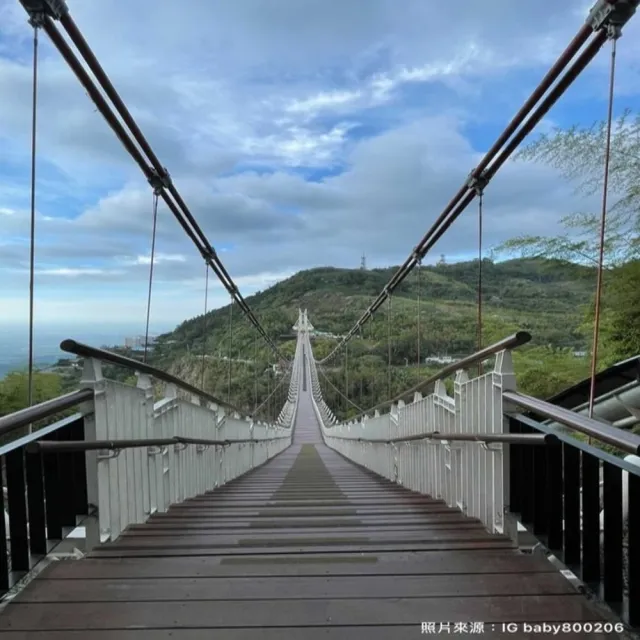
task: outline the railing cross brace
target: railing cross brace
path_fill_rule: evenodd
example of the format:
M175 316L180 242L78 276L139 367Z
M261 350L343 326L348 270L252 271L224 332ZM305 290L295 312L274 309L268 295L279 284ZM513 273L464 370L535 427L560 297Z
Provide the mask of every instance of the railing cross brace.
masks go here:
M159 455L163 455L168 452L167 451L167 447L153 446L147 448L147 455L151 457L154 456Z
M114 449L112 450L103 450L98 452L97 456L96 456L98 460L106 460L113 459L117 458L120 454L123 449Z

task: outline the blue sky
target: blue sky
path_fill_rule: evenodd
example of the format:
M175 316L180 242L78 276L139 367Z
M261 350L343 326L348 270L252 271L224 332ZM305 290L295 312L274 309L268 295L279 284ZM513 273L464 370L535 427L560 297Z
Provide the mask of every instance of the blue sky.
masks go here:
M301 269L324 265L357 267L364 251L370 267L401 263L583 21L591 3L579 1L450 0L435 7L421 0L353 0L347 3L322 0L188 0L178 3L126 0L101 3L68 0L72 15L243 292L247 295ZM38 145L36 314L39 326L119 325L134 333L143 330L149 257L152 204L151 190L57 53L42 34ZM31 32L18 0L0 0L0 285L0 324L27 324ZM598 204L584 201L549 167L511 162L486 191L486 247L520 233L555 233L562 215ZM202 310L204 275L203 261L161 204L151 330L163 331ZM604 51L537 130L588 123L604 117L608 58ZM640 107L640 19L636 16L620 41L616 110ZM475 210L468 211L432 251L434 261L442 252L451 260L471 255L475 249ZM227 303L226 295L213 277L210 296L212 307Z

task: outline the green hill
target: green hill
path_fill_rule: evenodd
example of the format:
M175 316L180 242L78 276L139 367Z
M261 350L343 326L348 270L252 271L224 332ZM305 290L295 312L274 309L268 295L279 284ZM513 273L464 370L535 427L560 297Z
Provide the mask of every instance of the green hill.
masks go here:
M418 308L420 315L420 359L437 355L463 356L476 350L478 261L424 267L412 273L393 296L389 311L385 305L364 329L362 338L350 342L346 375L344 351L329 364L325 374L343 393L348 385L349 397L363 409L414 384L430 369L424 365L418 371ZM484 345L520 329L531 331L534 341L515 358L520 384L529 392L544 397L588 375L588 362L572 352L587 350L585 337L580 329L586 306L591 304L595 282L595 269L561 261L540 259L520 259L497 263L483 261ZM175 330L158 338L152 362L200 385L204 366L205 387L211 392L250 409L281 380L269 367L276 361L238 309L232 309L233 327L229 333L229 305L211 312L182 322ZM318 268L304 271L246 299L269 334L278 338L283 352L292 357L295 344L292 328L300 308L306 308L317 331L340 336L349 329L391 277L396 267L385 269L361 270ZM341 415L358 413L336 391L329 391L329 401ZM328 354L337 341L324 337L313 344L318 359ZM389 318L392 324L390 349L388 344ZM390 353L392 368L387 367ZM207 338L204 350L205 325Z

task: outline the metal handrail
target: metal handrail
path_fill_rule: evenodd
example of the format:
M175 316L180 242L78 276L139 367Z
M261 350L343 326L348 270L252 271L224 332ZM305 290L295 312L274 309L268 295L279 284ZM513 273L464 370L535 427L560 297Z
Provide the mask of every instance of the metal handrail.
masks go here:
M214 396L162 370L152 366L107 350L80 343L72 339L66 339L61 342L60 349L64 351L81 357L97 359L115 365L130 369L137 372L149 375L159 380L173 385L210 402L252 418L252 414L248 414L233 405Z
M0 446L0 457L18 449L24 448L28 444L37 440L45 437L79 421L83 420L85 414L79 413L75 413L39 429L33 432L12 440L4 445Z
M584 441L576 439L571 433L563 432L556 428L537 421L523 413L509 413L508 416L519 423L540 432L547 434L553 434L560 444L567 444L587 454L595 457L633 475L640 477L640 466L634 464L621 457L608 452Z
M231 439L219 440L195 438L176 436L171 438L111 440L81 441L43 441L31 442L24 447L28 453L45 453L76 452L98 450L117 450L131 448L162 446L181 444L189 445L228 446L234 444L247 444L271 441L290 437L287 435L261 439L252 438L244 439Z
M545 444L552 441L557 440L556 435L547 433L541 434L479 433L470 434L430 432L432 433L412 435L414 436L401 436L394 438L377 438L369 439L361 437L354 437L334 435L329 436L329 437L366 443L379 444L391 444L429 440L490 443L523 444Z
M459 370L467 369L474 365L484 361L493 355L508 349L513 349L529 342L532 337L530 333L525 331L519 331L491 345L484 348L479 351L446 366L436 373L421 381L413 387L405 391L391 399L372 407L366 411L351 419L352 420L358 420L371 412L393 404L407 396L419 391L425 387L449 376Z
M608 444L628 453L640 456L640 436L613 426L603 421L595 419L549 403L516 391L503 391L503 400L509 401L522 408L560 423L569 428Z
M33 423L56 414L62 411L76 406L86 401L93 399L94 393L92 389L81 389L72 392L20 410L0 418L0 437L12 432L19 428Z

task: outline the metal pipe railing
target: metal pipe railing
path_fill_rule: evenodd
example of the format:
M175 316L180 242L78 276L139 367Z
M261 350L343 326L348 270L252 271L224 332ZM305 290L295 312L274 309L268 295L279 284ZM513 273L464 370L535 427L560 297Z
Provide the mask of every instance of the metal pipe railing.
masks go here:
M613 446L627 453L640 455L640 436L617 428L603 421L586 416L521 393L516 391L503 391L503 399L529 411L553 420L569 428Z
M31 442L24 447L28 453L48 453L75 452L99 450L118 450L131 448L168 446L177 444L219 446L224 447L235 444L252 444L288 438L288 434L265 439L231 439L219 440L183 437L178 436L169 438L86 441L43 441Z
M487 434L477 433L473 434L447 433L432 432L432 433L414 435L412 436L402 436L395 438L379 438L369 439L360 437L356 438L351 438L347 436L329 436L329 437L359 442L377 444L392 444L428 440L468 442L518 444L531 444L540 445L545 444L558 439L552 434L515 434L503 433Z
M43 419L54 415L62 411L76 406L86 401L93 399L94 393L92 389L81 389L43 402L7 415L0 418L0 437L12 432L19 428L39 421Z
M447 377L455 373L459 370L467 369L474 365L482 362L494 355L505 350L510 350L527 343L532 339L531 334L525 331L519 331L491 345L486 347L475 353L446 366L436 373L428 377L421 381L413 387L404 391L393 398L382 403L378 404L352 419L353 420L358 420L371 412L393 404L414 393L422 390L427 386Z
M86 358L94 358L115 365L124 367L137 372L149 375L157 379L180 388L207 401L232 410L240 414L245 413L233 405L222 400L168 373L145 363L103 349L90 346L71 339L66 339L60 343L61 350ZM252 414L244 414L250 417Z

